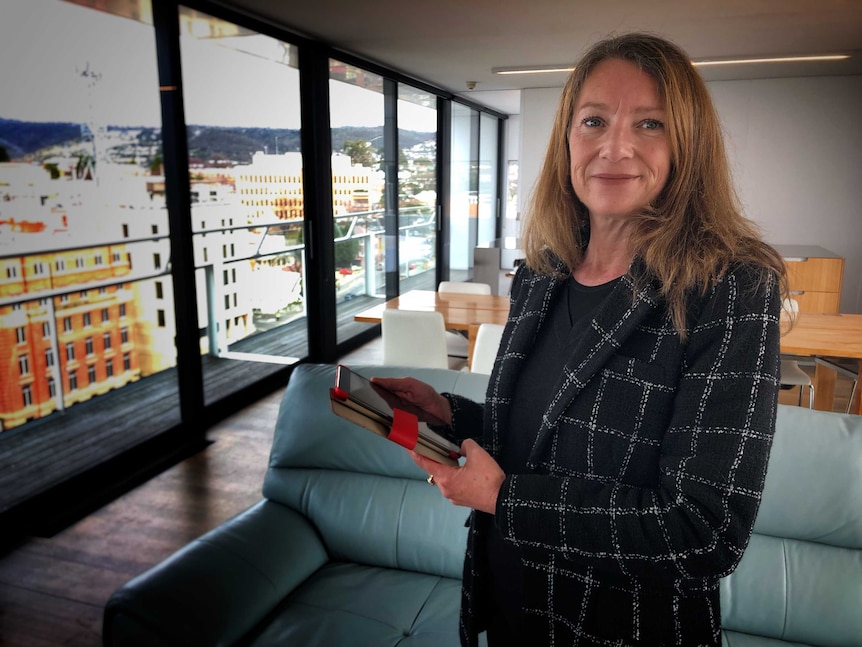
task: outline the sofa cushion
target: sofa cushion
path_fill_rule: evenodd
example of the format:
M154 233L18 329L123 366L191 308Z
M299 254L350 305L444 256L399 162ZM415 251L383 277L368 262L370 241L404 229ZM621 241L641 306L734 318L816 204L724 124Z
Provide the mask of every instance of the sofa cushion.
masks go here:
M752 634L819 646L859 646L862 634L859 617L862 613L862 565L858 551L842 548L823 546L814 543L754 534L735 574L722 582L721 608L724 629L740 629Z
M250 640L250 645L349 645L353 647L435 647L458 644L458 615L460 600L460 580L410 572L344 563L331 563L321 569L283 602L269 618L265 628Z
M275 471L271 478L272 487L279 489L279 500L309 519L321 536L331 559L392 568L400 568L460 579L466 543L466 522L470 510L453 506L425 481L327 470L292 469Z
M862 416L826 412L779 404L775 438L772 447L762 502L755 525L755 533L813 541L822 544L862 549Z
M812 647L803 643L789 642L761 636L730 631L722 631L722 647Z

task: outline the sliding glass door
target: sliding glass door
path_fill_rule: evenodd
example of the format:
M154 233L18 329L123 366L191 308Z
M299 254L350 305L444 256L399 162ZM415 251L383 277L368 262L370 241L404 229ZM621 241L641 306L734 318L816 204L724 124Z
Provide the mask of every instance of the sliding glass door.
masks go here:
M479 245L485 245L499 237L500 220L499 179L499 119L465 105L455 102L452 106L450 147L449 206L448 264L451 279L464 281L473 279L474 249Z
M436 96L403 84L399 84L398 100L398 218L399 285L401 294L410 289L436 289L437 205L437 121Z
M367 326L353 322L354 314L386 298L387 267L385 150L386 146L384 80L381 76L332 58L329 65L332 191L335 298L337 321L337 340L340 344Z
M296 48L291 44L183 6L180 11L180 40L188 150L196 292L206 403L216 401L234 391L308 355L304 270L305 257L299 80Z
M478 170L478 208L477 241L479 245L484 245L496 239L498 235L498 221L502 210L498 195L499 177L499 120L487 114L482 114L479 121L480 128Z

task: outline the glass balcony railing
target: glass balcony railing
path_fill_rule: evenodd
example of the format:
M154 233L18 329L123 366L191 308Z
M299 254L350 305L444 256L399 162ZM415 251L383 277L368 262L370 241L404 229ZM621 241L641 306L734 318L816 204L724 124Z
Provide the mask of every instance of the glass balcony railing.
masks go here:
M0 334L10 343L2 343L3 391L0 415L0 512L24 496L78 472L180 423L177 385L174 308L167 235L149 238L110 241L95 247L70 247L17 256L0 256L0 262L11 260L24 269L44 267L45 275L25 272L14 280L0 277ZM253 376L257 365L295 363L307 355L305 252L300 223L278 221L195 232L196 272L205 277L198 292L200 344L208 402L221 398L218 385L236 380L237 370ZM360 329L369 325L352 322L353 314L384 298L383 267L374 262L384 232L382 211L370 211L339 216L347 233L334 243L355 246L352 262L336 270L336 297L347 306L338 312L343 324ZM425 206L402 211L399 235L404 251L400 268L404 290L434 282L434 259L426 239L435 233L433 210ZM53 461L44 479L24 478L16 467L70 445L76 448L61 461ZM204 262L204 245L220 250L232 240L235 254L217 262ZM85 258L78 268L56 271L58 258ZM240 316L248 323L245 331L220 325L227 318ZM100 254L115 261L106 269L94 263ZM233 305L233 289L243 294ZM158 254L160 268L152 263Z

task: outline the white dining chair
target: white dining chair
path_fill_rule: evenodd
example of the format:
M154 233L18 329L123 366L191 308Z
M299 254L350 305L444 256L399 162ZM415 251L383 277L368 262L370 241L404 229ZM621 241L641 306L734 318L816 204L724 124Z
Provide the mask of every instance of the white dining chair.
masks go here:
M487 374L491 373L498 353L504 326L499 324L483 323L478 328L470 365L470 371L478 373Z
M807 386L809 393L809 408L814 409L814 388L812 378L799 365L798 360L792 359L782 359L780 370L780 383L783 388L799 388L798 404L801 405L802 401L802 392Z
M483 295L492 295L491 285L485 283L466 281L441 281L438 287L438 292L444 293L449 292L463 293Z
M809 396L809 408L814 409L814 386L810 375L801 368L799 364L801 358L790 355L782 355L780 367L780 384L782 388L792 389L799 387L798 403L801 407L803 390L807 387ZM782 316L794 322L798 316L799 310L798 302L791 298L786 298L782 305Z
M485 283L466 281L441 281L437 291L440 293L460 293L465 294L488 295L492 294L491 286ZM446 334L447 352L450 357L463 358L468 358L469 344L467 337L462 331L452 330L447 330Z
M446 345L446 333L443 315L439 312L386 309L382 312L381 329L383 352L383 365L390 365L437 368L449 368L449 363Z

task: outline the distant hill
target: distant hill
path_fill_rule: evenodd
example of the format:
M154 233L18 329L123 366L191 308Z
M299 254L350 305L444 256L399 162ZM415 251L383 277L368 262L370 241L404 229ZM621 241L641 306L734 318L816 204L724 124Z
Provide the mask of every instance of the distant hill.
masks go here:
M188 142L190 156L203 160L211 160L218 161L231 160L242 163L249 163L253 152L264 151L271 154L301 151L301 136L299 130L253 128L222 128L190 126ZM332 149L341 152L346 141L373 141L373 148L379 148L382 144L382 127L340 127L332 130ZM400 130L400 148L406 149L435 137L434 133L408 131Z
M211 161L218 162L231 161L241 163L250 163L252 154L258 151L266 151L272 154L296 151L300 151L300 134L298 130L253 128L222 128L195 126L188 126L188 144L190 157L206 162Z
M0 145L6 149L9 158L13 160L19 159L42 149L76 140L81 138L81 124L57 122L59 123L25 122L0 118Z
M249 163L252 154L258 151L266 151L272 154L299 151L301 147L300 131L288 129L246 128L232 128L201 126L188 126L189 155L205 163L212 161L221 162ZM82 140L87 132L81 124L65 123L43 123L25 122L0 118L0 146L5 148L10 159L17 160L30 156L38 158L39 152L58 145L73 144ZM343 127L332 130L333 149L341 151L346 141L371 141L382 136L382 127ZM405 149L434 138L434 133L425 133L401 130L399 146ZM139 140L143 142L159 134L158 129L114 126L109 130L126 130L139 131ZM372 144L377 148L383 142L379 139Z

